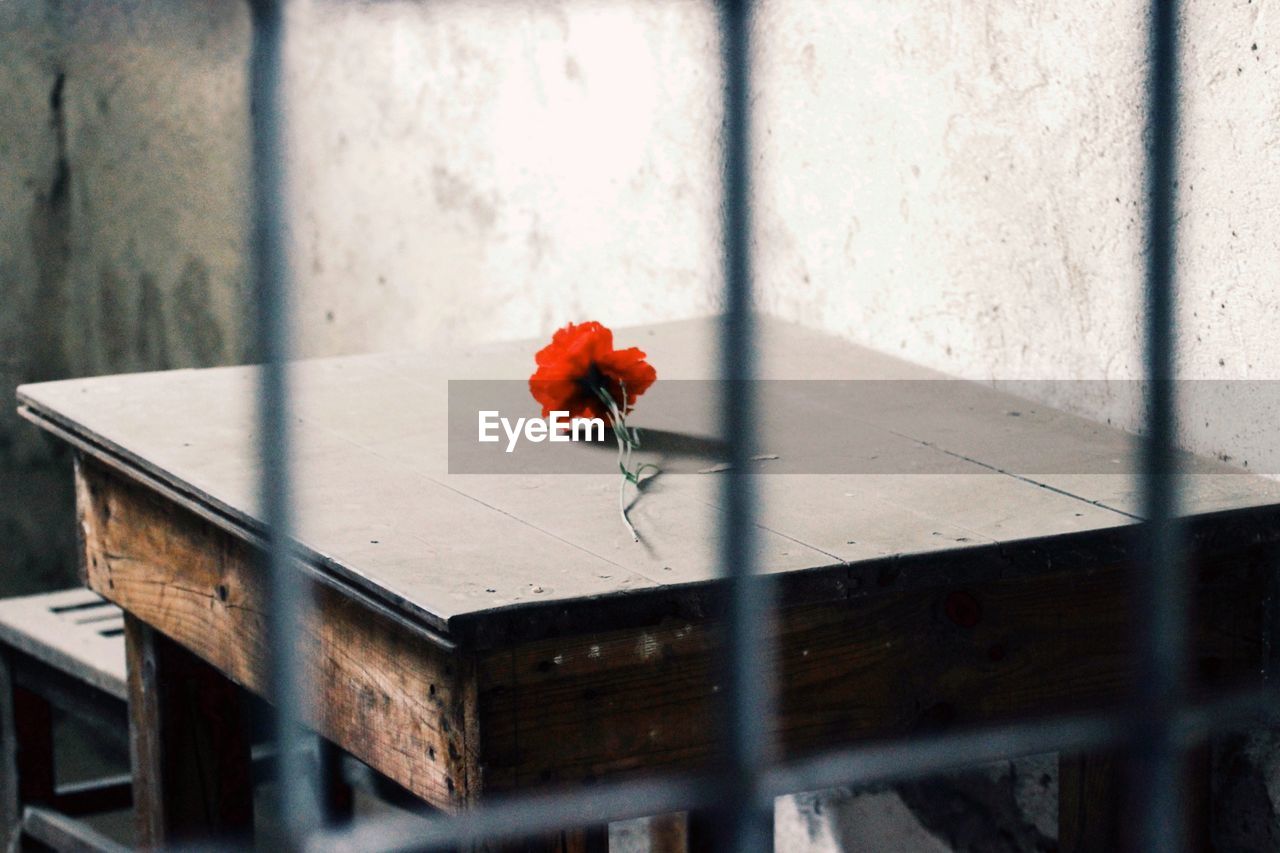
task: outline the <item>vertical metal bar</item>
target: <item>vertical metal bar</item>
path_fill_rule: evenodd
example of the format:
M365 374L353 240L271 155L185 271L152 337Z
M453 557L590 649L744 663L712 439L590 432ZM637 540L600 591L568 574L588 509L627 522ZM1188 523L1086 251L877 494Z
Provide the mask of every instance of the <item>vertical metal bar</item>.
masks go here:
M1185 556L1177 522L1179 484L1173 457L1175 430L1174 294L1177 102L1177 9L1175 0L1152 0L1149 38L1147 204L1146 312L1147 436L1143 451L1141 478L1146 564L1141 568L1135 603L1139 624L1137 684L1133 752L1136 773L1130 782L1138 817L1139 850L1176 851L1181 838L1183 763L1172 725L1185 692L1187 608Z
M724 0L721 4L722 54L725 94L723 172L726 306L721 351L723 433L729 449L730 468L725 479L726 517L721 531L720 552L727 583L724 748L727 761L721 814L728 850L755 852L772 845L772 804L761 801L760 782L770 756L773 683L768 649L771 609L766 583L755 574L755 496L750 467L755 441L754 359L755 347L751 307L750 124L750 49L751 0Z
M258 407L259 449L261 462L260 503L267 539L266 566L269 576L268 634L271 654L270 672L280 764L280 811L289 845L298 848L306 833L318 824L318 802L315 781L307 762L307 737L299 723L304 692L303 675L297 650L306 590L291 554L292 528L288 360L290 352L290 273L287 255L281 81L283 30L282 0L250 0L253 34L250 68L253 199L252 263L256 291L255 358L261 362Z

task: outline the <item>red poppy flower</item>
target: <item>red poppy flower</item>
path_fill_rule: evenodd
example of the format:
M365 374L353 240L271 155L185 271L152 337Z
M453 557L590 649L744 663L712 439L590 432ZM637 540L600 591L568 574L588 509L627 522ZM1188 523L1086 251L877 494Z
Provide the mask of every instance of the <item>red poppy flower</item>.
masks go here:
M645 353L635 347L619 350L613 349L613 336L610 329L595 321L578 324L570 323L554 333L551 343L536 354L537 371L529 379L530 391L542 408L542 417L548 417L552 411L567 411L570 417L601 418L610 423L610 412L597 391L603 388L626 415L630 412L637 398L656 381L656 371L645 359Z

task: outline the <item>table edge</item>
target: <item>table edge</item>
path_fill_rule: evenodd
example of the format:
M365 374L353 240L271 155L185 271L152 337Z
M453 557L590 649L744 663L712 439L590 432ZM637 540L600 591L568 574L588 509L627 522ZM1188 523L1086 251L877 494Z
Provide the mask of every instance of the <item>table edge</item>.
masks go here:
M441 648L482 650L553 636L639 628L670 620L697 621L716 617L725 587L720 577L571 599L516 603L445 618L350 570L346 565L298 542L307 576L341 592ZM777 602L783 606L839 602L887 592L942 586L961 587L967 584L1078 568L1085 571L1136 557L1140 520L1132 523L1012 541L983 543L959 549L878 557L766 575ZM18 389L19 415L84 454L152 490L235 537L259 547L265 543L261 523L153 467L108 440L90 433L24 394ZM1214 554L1258 544L1280 542L1280 506L1278 502L1198 514L1187 519L1187 543L1198 554Z

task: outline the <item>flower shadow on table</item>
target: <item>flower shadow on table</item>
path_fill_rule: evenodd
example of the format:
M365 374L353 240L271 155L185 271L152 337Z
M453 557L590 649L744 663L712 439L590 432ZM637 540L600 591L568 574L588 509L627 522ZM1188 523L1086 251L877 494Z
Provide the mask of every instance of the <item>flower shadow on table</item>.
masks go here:
M728 447L723 441L705 436L660 429L638 428L640 443L637 455L656 468L641 477L626 507L628 512L651 492L661 493L661 482L664 475L676 473L697 473L722 467L728 459ZM612 435L607 434L604 441L585 442L584 445L595 450L615 452L617 447ZM635 529L634 533L637 542L652 553L652 546L641 529Z
M638 453L647 461L657 465L661 470L673 473L695 473L709 466L726 463L728 458L728 446L720 439L676 431L638 427L640 439ZM616 452L616 444L611 433L606 433L604 441L583 442L586 446L598 450Z

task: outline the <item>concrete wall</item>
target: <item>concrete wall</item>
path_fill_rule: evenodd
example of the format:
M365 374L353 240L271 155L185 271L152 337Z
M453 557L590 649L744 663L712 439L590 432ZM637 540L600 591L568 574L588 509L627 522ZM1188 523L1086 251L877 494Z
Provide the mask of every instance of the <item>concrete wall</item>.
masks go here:
M69 457L64 451L15 416L11 390L21 382L70 376L222 363L239 359L243 352L241 295L245 279L244 247L247 121L244 85L249 16L241 3L44 2L20 0L0 4L0 255L0 554L0 594L65 584L74 576Z
M719 113L714 20L709 5L688 0L614 0L610 2L536 2L332 3L297 3L290 52L298 268L306 281L300 306L301 345L307 352L422 346L426 341L529 336L550 331L572 318L593 317L614 325L692 316L714 311L717 276L716 131Z
M1134 0L1068 3L930 0L916 4L799 0L765 3L760 30L761 202L760 260L765 309L952 373L975 378L1126 379L1141 376L1142 116L1145 3ZM1280 351L1273 332L1278 314L1280 159L1280 46L1276 6L1260 0L1188 0L1184 8L1179 260L1180 374L1199 379L1272 379L1280 377ZM1259 430L1276 412L1246 408L1184 413L1184 441L1192 448L1278 471L1274 437ZM1123 393L1095 384L1057 388L1058 402L1091 416L1133 427L1136 414Z
M686 0L564 0L523 5L483 2L353 4L316 0L295 5L292 51L298 263L306 278L301 308L302 347L309 352L420 345L424 340L542 334L574 316L621 323L702 314L718 305L716 129L720 118L714 20L709 3ZM897 4L882 0L762 0L757 31L756 99L759 303L762 309L960 375L974 378L1127 380L1141 375L1142 127L1145 22L1142 0L1056 4L1010 0ZM1192 378L1270 379L1280 375L1280 347L1270 344L1276 297L1280 97L1267 3L1247 0L1196 0L1186 3L1181 251L1181 373ZM1258 427L1272 412L1226 407L1206 419L1188 410L1183 440L1195 449L1280 472L1280 447ZM1128 391L1091 383L1040 389L1061 406L1130 427L1139 422Z

